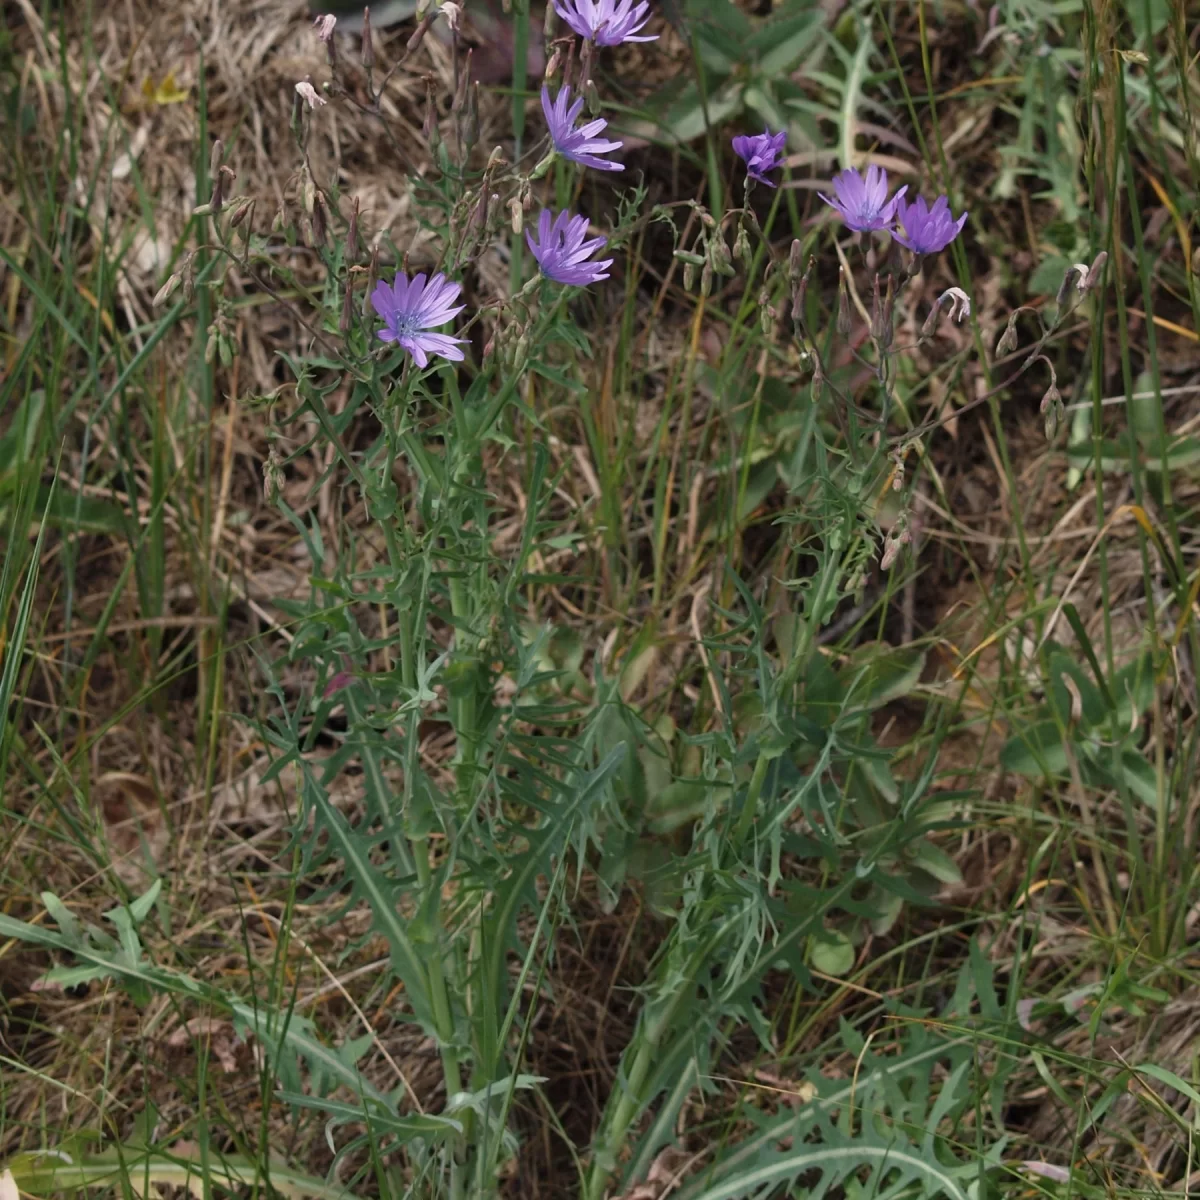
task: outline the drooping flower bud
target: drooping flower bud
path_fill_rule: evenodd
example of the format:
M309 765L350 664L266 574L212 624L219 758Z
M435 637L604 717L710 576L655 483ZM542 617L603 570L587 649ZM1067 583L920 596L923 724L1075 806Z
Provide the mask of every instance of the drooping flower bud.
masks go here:
M759 291L758 302L760 313L760 327L765 337L773 341L777 328L777 317L775 308L768 290L764 287Z
M1004 357L1011 353L1017 348L1018 339L1016 324L1020 309L1010 315L1006 328L997 343L995 352L998 357Z
M175 271L165 282L155 295L152 301L153 308L161 307L180 285L182 281L182 275L181 271Z
M1097 255L1087 273L1082 285L1083 290L1088 291L1094 290L1101 282L1108 257L1107 251L1100 251Z
M718 231L709 239L708 250L708 260L715 272L726 277L732 277L736 274L731 256L723 235Z
M743 264L744 268L749 271L753 263L753 253L750 241L747 233L744 224L739 224L733 251L734 257Z

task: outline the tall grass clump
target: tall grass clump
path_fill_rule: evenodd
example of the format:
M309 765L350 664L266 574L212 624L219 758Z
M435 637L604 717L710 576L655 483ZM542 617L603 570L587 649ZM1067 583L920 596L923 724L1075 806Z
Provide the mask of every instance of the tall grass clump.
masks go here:
M0 591L5 623L3 771L19 758L40 564L52 528L74 580L85 491L28 464L82 431L83 446L164 337L186 328L190 428L211 427L220 389L247 355L246 295L285 312L296 330L275 389L242 401L265 431L261 494L303 555L305 594L274 597L278 626L240 647L255 703L222 713L229 592L212 585L213 533L226 519L195 446L179 448L166 407L124 418L149 438L122 458L126 495L151 480L145 511L96 508L130 544L126 571L153 632L137 702L155 704L183 669L198 676L196 776L213 792L219 730L235 725L268 759L258 783L295 799L274 863L287 878L269 921L276 959L216 980L151 949L177 932L169 879L118 887L99 924L46 885L37 911L0 913L0 936L54 956L37 989L116 985L138 1009L172 1014L207 1047L217 1018L252 1055L262 1127L221 1136L208 1116L183 1150L145 1117L16 1155L3 1185L27 1192L157 1184L304 1195L477 1198L521 1194L523 1145L551 1137L581 1200L669 1194L689 1200L802 1195L972 1197L1073 1185L1074 1167L1016 1141L1010 1107L1037 1076L1084 1144L1146 1079L1200 1104L1190 1067L1141 1059L1109 1072L1095 1046L1113 1012L1141 1017L1181 987L1193 890L1189 692L1162 701L1169 651L1153 604L1132 652L1114 637L1105 540L1099 539L1102 645L1019 521L1005 545L1008 596L983 598L991 624L939 674L943 638L914 631L918 547L938 500L938 439L979 418L1010 493L1017 487L1001 401L1032 397L1045 442L1094 479L1097 529L1117 520L1102 482L1118 459L1128 477L1145 595L1170 596L1175 653L1195 650L1185 514L1173 498L1173 460L1192 450L1167 434L1154 355L1135 383L1126 310L1133 276L1152 352L1156 290L1141 215L1126 125L1132 108L1159 122L1192 98L1186 64L1172 101L1165 69L1133 87L1102 14L1082 7L1083 74L1050 55L1027 106L990 198L954 180L938 121L924 5L916 28L925 95L910 86L884 12L863 3L827 31L807 8L746 43L749 64L719 58L721 5L668 13L695 73L652 114L660 139L706 138L694 193L667 195L640 165L609 64L627 42L654 55L660 14L633 0L555 0L545 17L546 77L528 104L529 0L512 0L511 125L485 141L485 104L453 1L419 8L402 52L370 25L348 38L330 13L312 25L327 70L293 83L289 128L274 132L293 162L281 199L270 201L231 166L238 132L211 137L202 95L195 204L153 301L155 322L113 382L101 325L80 318L111 282L66 280L45 246L73 246L51 167L37 236L2 260L32 307L32 332L6 368L12 414L0 447L9 528ZM1080 176L1053 171L1072 230L1042 268L1050 294L1017 306L984 334L975 277L990 236L975 207L1011 196L1070 75L1091 130ZM540 1051L565 959L587 949L616 962L598 1008L611 1068L578 1104ZM303 1005L288 963L302 909L351 930L342 953L382 946L370 1019L323 961L354 1018L343 1027ZM313 142L332 106L376 136L404 168L415 232L404 241L374 225L350 172L324 170ZM1054 995L1033 995L1036 894L1076 868L1094 942ZM877 83L909 115L936 187L901 184L859 146L864 90ZM163 649L171 489L185 491L202 631L177 663ZM951 850L992 825L1018 841L1007 911L932 908L968 886ZM411 163L387 87L430 37L442 37L452 86L441 95L431 75L419 122L428 163ZM666 296L687 325L639 459L629 399ZM802 220L788 152L791 114L838 125L837 170ZM994 765L1027 783L1016 817L948 761L965 728L1002 728ZM63 729L32 723L56 771L40 788L90 807ZM596 466L591 498L580 503L557 450L566 426L581 427ZM296 1131L313 1116L324 1146L320 1169L288 1155L271 1130L274 1110ZM1102 398L1115 351L1130 415L1125 442L1109 436ZM626 941L600 947L582 929L595 913L629 916ZM962 378L980 383L950 409L922 398L933 377ZM1145 20L1137 36L1188 58L1184 32ZM386 1015L412 1051L400 1062L373 1027ZM818 104L781 77L802 64L823 91ZM723 332L714 367L697 350L709 315ZM767 128L728 136L721 121L747 109ZM1089 1028L1086 1048L1045 1030L1058 1019ZM1174 284L1200 321L1190 257ZM1114 797L1123 821L1098 824L1099 797ZM296 505L321 490L333 523ZM978 685L979 657L995 646L1000 667ZM1012 13L1004 55L1034 17ZM1170 211L1187 240L1179 181ZM1106 338L1110 282L1120 320Z

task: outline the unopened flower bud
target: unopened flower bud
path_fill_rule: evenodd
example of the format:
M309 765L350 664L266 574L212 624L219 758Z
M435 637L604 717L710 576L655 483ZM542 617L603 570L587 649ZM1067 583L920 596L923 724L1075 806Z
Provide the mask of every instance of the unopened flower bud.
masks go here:
M366 287L362 312L364 317L368 317L370 310L370 298L378 281L379 275L379 248L377 242L372 248L371 256L369 262Z
M685 290L689 292L693 291L696 285L697 271L697 265L693 262L689 261L685 263L683 274L683 281Z
M457 86L451 105L451 112L457 114L463 111L467 104L470 82L472 52L468 50L464 66L459 75Z
M210 178L216 179L219 174L222 163L224 150L223 143L218 137L214 142L211 148L210 155L209 172Z
M703 297L708 297L711 293L713 281L713 271L710 263L705 261L700 273L700 292Z
M427 76L426 81L426 103L422 131L422 135L431 152L435 153L441 141L434 87L434 81L432 76Z
M274 504L282 491L286 478L283 468L283 459L276 446L272 444L269 450L263 469L264 496L268 504Z
M586 105L588 113L593 117L597 117L601 111L601 104L598 90L593 79L588 78L585 88Z
M360 204L359 199L355 196L349 220L345 252L347 263L353 264L358 261L360 251L359 238L359 218Z
M375 60L370 20L370 8L366 7L363 14L361 60L363 67L369 70L373 67Z
M522 332L516 341L513 350L513 357L512 368L515 373L520 373L524 368L529 358L530 341L527 333Z
M312 241L314 247L324 247L327 243L327 220L324 199L318 191L314 196L311 217Z
M478 199L471 213L467 228L470 235L477 235L486 227L490 198L486 189L481 189Z
M229 224L231 229L240 227L247 219L254 207L255 202L251 197L243 196L235 200L231 209Z
M851 331L852 326L848 292L844 268L839 268L838 309L836 323L837 332L843 337L848 337Z
M543 76L544 82L549 85L555 81L561 69L562 63L562 48L556 45L547 64ZM553 5L547 5L547 20L553 10Z
M353 289L348 278L344 287L343 300L339 322L339 330L343 336L347 335L351 328L353 320Z
M882 349L888 349L892 340L892 310L894 298L894 284L892 276L888 276L886 291L881 294L879 274L877 272L873 279L872 308L870 331L872 336Z
M374 44L371 39L371 8L363 8L362 13L362 63L369 72L374 65Z
M512 232L516 235L521 235L523 228L523 223L524 211L519 199L514 196L508 203Z
M437 16L436 11L422 16L418 23L416 28L406 44L405 51L406 56L411 55L416 52L419 48Z
M479 83L475 82L469 92L468 103L463 126L463 141L464 147L468 152L477 144L480 134L479 107Z
M889 533L885 538L883 552L880 562L880 568L885 571L889 570L894 564L901 548L901 541Z

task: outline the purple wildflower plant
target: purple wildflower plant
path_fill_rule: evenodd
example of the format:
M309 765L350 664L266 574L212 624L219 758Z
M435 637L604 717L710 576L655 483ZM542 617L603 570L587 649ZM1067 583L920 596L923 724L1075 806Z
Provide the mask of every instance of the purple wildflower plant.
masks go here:
M526 241L544 276L561 284L573 286L586 286L609 278L606 268L610 266L613 260L587 261L592 253L606 246L606 238L598 237L586 240L589 224L588 219L581 215L573 216L565 209L552 219L549 209L542 211L539 217L536 242L529 231L525 232Z
M571 89L564 85L553 102L548 87L542 86L541 103L555 150L563 157L582 166L607 171L619 171L625 169L622 164L609 161L598 156L621 148L622 142L605 140L598 137L609 123L603 119L593 120L576 129L574 125L586 101L581 95L572 102Z
M638 35L638 31L644 27L650 16L649 5L645 0L636 3L632 0L554 0L555 11L576 34L598 46L611 47L627 41L642 42L657 40L658 35Z
M897 197L896 212L896 227L892 234L899 243L918 255L939 253L955 239L965 224L968 215L965 211L957 221L952 217L947 196L941 194L930 208L920 195L911 205Z
M787 136L786 131L773 135L768 128L762 134L735 136L732 141L733 150L746 162L748 179L753 179L772 187L777 186L767 177L766 173L778 167Z
M427 279L424 273L418 274L410 281L404 273L398 273L392 285L380 281L371 294L372 306L386 324L377 333L384 342L395 342L410 353L420 368L426 368L430 356L437 356L452 361L462 361L464 340L429 331L446 323L463 310L464 305L454 305L461 292L461 284L448 280L441 272Z
M903 186L889 200L887 171L873 165L868 167L865 177L856 170L848 167L833 178L833 188L836 200L820 194L821 199L839 212L845 224L854 231L861 232L890 229L894 222L897 205L907 190L907 185Z

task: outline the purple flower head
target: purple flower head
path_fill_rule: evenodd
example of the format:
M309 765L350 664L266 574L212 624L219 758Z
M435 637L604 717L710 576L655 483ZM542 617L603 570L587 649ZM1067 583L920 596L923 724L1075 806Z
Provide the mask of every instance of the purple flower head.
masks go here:
M924 198L919 196L911 205L897 198L896 213L897 226L893 234L898 242L917 254L934 254L940 252L955 239L963 227L967 218L966 212L956 221L952 218L948 199L944 194L937 198L932 207L928 207Z
M398 273L392 286L380 281L370 296L373 306L386 325L377 334L384 342L395 342L410 353L420 368L426 367L431 354L453 361L463 361L464 354L460 347L465 340L427 331L445 324L464 309L463 305L454 305L461 291L461 284L449 280L440 272L427 280L423 272L410 281L405 274Z
M563 85L554 102L550 100L549 89L544 86L541 95L542 106L554 147L565 158L586 167L610 171L624 170L623 165L596 156L620 149L622 142L604 140L597 137L607 126L607 120L597 118L575 130L574 124L584 105L582 95L571 104L571 89Z
M544 276L565 285L586 286L610 278L606 270L614 260L586 261L592 253L604 247L607 239L601 237L585 240L588 230L589 220L581 215L572 217L566 209L552 219L550 210L542 210L538 222L538 239L536 243L530 232L526 231L526 240Z
M786 139L786 131L774 135L767 129L761 134L749 136L745 135L734 137L732 141L733 149L746 163L748 177L772 187L776 186L766 176L766 172L773 171L778 165Z
M633 0L554 0L555 11L577 35L600 46L614 46L626 41L643 42L657 40L658 35L636 35L649 19L649 4L644 0L635 4Z
M886 170L873 165L868 168L865 179L857 170L847 168L834 177L833 184L836 200L821 194L821 199L839 212L848 228L860 232L887 229L893 225L897 205L907 190L907 185L901 187L891 199L887 198L888 182Z

